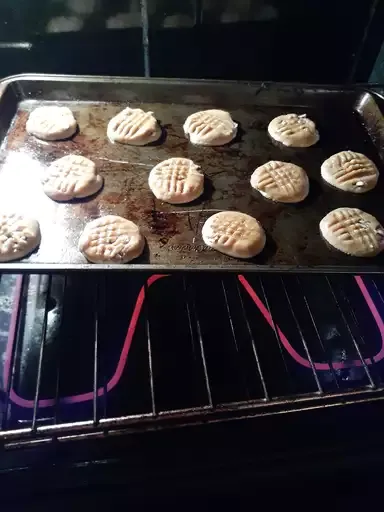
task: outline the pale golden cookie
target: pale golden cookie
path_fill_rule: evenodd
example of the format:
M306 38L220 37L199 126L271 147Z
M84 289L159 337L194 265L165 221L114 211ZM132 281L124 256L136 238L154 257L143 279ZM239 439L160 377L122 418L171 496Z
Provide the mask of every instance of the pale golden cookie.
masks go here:
M364 155L351 151L343 151L328 158L321 166L321 175L323 179L331 185L344 191L358 193L363 193L372 189L376 186L379 176L379 171L373 162Z
M308 118L307 118L305 114L301 115L293 114L285 114L277 117L270 122L268 127L268 131L271 137L275 140L286 146L295 147L308 147L317 143L319 139L319 135L314 122Z
M127 107L109 121L107 132L108 138L113 142L117 142L123 144L142 146L156 141L160 138L162 131L157 121L152 112L145 112L141 109L137 108L134 109Z
M196 199L203 193L204 187L204 175L199 171L199 167L191 160L184 158L171 158L156 165L151 171L148 180L149 186L156 198L169 203L178 204L187 203Z
M246 214L232 211L224 211L213 215L204 223L202 230L202 236L206 245L218 251L230 256L240 258L250 258L255 256L261 252L265 246L266 240L264 229L256 219Z
M309 182L307 174L302 168L291 163L276 161L271 161L255 169L251 177L251 186L257 190L265 197L274 201L286 203L294 203L299 202L305 199L309 192Z
M199 111L189 116L186 120L183 127L185 135L188 137L193 144L205 146L220 146L228 143L236 137L238 125L234 122L228 112L221 110L214 110Z
M122 217L112 215L108 215L89 222L85 227L83 232L79 240L79 249L90 262L111 264L116 263L126 263L140 256L144 249L145 244L145 240L138 226L132 222Z
M327 242L338 250L350 255L364 257L371 257L376 255L381 252L384 247L384 229L375 217L359 209L346 207L336 209L327 214L320 222L320 230L322 235Z
M72 136L76 131L77 127L77 123L70 109L66 107L52 106L41 106L32 111L30 114L26 124L26 129L28 133L42 140L51 141L66 139Z
M43 189L46 195L52 199L58 201L65 201L77 198L84 198L93 195L101 189L103 184L103 178L97 173L95 163L81 155L67 155L55 161L45 170L42 179Z
M0 214L0 262L6 262L22 258L30 253L39 245L41 237L39 224L36 220L15 214Z

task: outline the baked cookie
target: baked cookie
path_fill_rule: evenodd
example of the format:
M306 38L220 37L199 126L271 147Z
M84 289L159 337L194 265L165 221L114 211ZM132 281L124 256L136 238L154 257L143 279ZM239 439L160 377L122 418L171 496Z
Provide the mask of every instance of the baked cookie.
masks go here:
M309 181L306 172L300 167L291 163L276 161L271 161L255 169L251 177L251 186L260 192L263 196L276 202L291 203L296 203L305 199L309 192Z
M323 237L328 243L340 251L350 255L362 257L371 257L376 255L381 252L384 247L384 229L375 217L359 209L344 207L333 210L320 221L320 230Z
M52 199L58 201L65 201L77 198L84 198L93 195L101 189L103 184L103 178L97 173L95 163L83 156L70 154L54 161L45 171L42 178L43 189L46 195Z
M0 214L0 262L6 262L22 258L32 252L39 245L41 237L39 224L36 220L15 214Z
M146 112L138 108L133 109L129 107L127 107L110 120L107 129L107 137L113 142L117 142L123 144L142 146L156 141L161 137L162 130L152 112Z
M144 249L145 244L145 240L138 226L134 223L122 217L112 215L108 215L89 222L85 227L79 239L79 249L90 262L110 264L119 263L126 263L140 256Z
M363 193L373 189L376 185L379 177L379 172L374 163L363 154L350 151L343 151L328 158L321 166L321 175L324 180L331 185L343 191L358 193Z
M293 113L276 117L269 123L268 130L271 137L275 140L286 146L295 147L308 147L317 143L319 139L319 135L314 122L307 118L305 114L301 115L294 114Z
M244 213L231 211L224 211L212 215L204 224L202 230L202 236L206 245L218 251L230 256L238 258L250 258L255 256L261 252L265 246L266 240L264 229L256 219Z
M26 124L26 129L28 133L42 140L51 141L66 139L74 135L77 129L77 123L71 111L68 107L50 106L41 106L33 110L30 114Z
M204 175L199 171L199 167L192 160L184 158L171 158L158 164L151 170L148 181L149 186L156 198L169 203L178 204L187 203L196 199L203 193L204 187Z
M220 146L228 143L236 137L238 125L233 121L229 113L225 111L212 109L197 112L189 116L186 120L183 126L184 132L193 144L205 146Z

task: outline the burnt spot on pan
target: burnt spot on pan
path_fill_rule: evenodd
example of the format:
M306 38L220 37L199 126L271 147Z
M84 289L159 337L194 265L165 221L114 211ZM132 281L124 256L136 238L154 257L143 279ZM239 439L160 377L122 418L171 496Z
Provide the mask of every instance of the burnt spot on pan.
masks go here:
M155 209L150 210L144 210L144 216L145 220L150 232L157 235L161 236L163 240L168 239L180 233L178 226L179 221L177 213L164 212L160 212Z

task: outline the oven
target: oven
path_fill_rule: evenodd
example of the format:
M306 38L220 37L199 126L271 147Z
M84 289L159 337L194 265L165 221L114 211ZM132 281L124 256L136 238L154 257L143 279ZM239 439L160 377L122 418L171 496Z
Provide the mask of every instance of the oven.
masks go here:
M279 488L286 502L328 491L330 500L340 493L352 500L359 492L369 501L366 489L376 488L382 462L381 431L384 390L384 280L379 267L340 266L337 257L329 269L282 268L277 260L268 272L238 264L225 266L209 260L201 271L196 253L180 268L165 265L166 255L158 266L141 262L135 270L92 269L77 263L72 266L22 262L3 266L0 281L0 479L5 511L14 505L66 508L74 502L98 508L105 499L111 506L123 499L151 501L156 497L201 495L218 500L248 494L269 498ZM258 81L262 96L277 86L269 81L341 84L316 86L316 93L351 90L359 100L368 92L376 97L379 111L361 112L363 117L379 116L384 88L376 85L355 86L355 82L368 82L371 75L380 78L383 2L314 2L310 9L303 1L281 2L276 0L233 2L191 1L180 7L179 2L147 0L125 2L79 1L45 1L38 16L24 6L4 1L1 8L6 22L0 46L3 76L26 72L95 75L78 80L81 94L105 95L107 85L85 87L86 81L102 83L107 75ZM60 79L68 82L61 88L72 102L71 78L27 76L29 94L51 99L60 89ZM312 87L286 85L285 94L298 90L313 97ZM168 223L158 217L152 221L172 239ZM14 117L13 109L2 109L2 119ZM304 265L317 264L316 253ZM360 487L351 490L351 481L358 479ZM15 98L25 86L14 86Z

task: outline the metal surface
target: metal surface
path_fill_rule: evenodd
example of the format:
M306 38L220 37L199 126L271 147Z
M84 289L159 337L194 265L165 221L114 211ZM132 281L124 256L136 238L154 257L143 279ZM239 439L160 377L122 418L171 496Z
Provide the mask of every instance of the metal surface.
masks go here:
M72 274L68 276L32 276L28 279L18 277L12 287L2 278L0 282L0 297L7 289L14 297L9 310L11 317L4 356L2 407L4 412L0 440L11 449L41 440L48 442L53 440L66 441L126 432L168 428L280 414L384 399L384 302L382 296L384 282L381 277L325 276L306 276L207 275L102 275Z
M384 126L381 112L384 102L379 95L363 89L247 83L87 77L36 76L17 76L5 83L0 105L2 143L0 179L0 201L3 208L31 215L39 220L42 232L41 247L23 263L1 264L1 270L87 269L100 270L153 269L160 270L211 269L272 271L283 269L319 271L381 271L384 255L371 259L352 258L329 248L321 238L318 225L322 217L333 208L344 206L358 206L384 222L381 204L384 191L384 181L381 177L376 189L366 194L354 195L332 189L320 179L320 164L333 153L346 149L362 152L374 160L381 172L383 168ZM110 213L124 216L139 224L147 240L147 248L144 255L131 265L88 265L77 249L78 238L87 221ZM205 246L201 237L201 226L211 214L223 210L238 210L259 218L267 233L267 246L259 256L248 262L227 257ZM95 161L105 181L104 190L93 199L56 204L43 193L39 178L42 169L52 161L70 152L83 155ZM188 157L200 165L206 176L205 192L201 198L187 205L174 206L156 200L147 186L148 173L155 164L172 156ZM296 205L284 205L267 201L251 189L249 182L253 169L271 159L291 161L303 167L310 177L310 195L304 202ZM164 135L160 142L148 147L134 147L109 143L106 134L107 121L128 104L154 111L164 130ZM196 110L213 107L227 108L240 126L239 137L226 147L204 148L191 145L184 136L182 126L186 117ZM79 132L71 140L48 143L42 142L26 134L25 123L31 109L48 102L70 106L79 124ZM266 128L272 117L285 112L305 113L318 124L321 139L316 146L306 149L294 149L277 146L269 139Z

